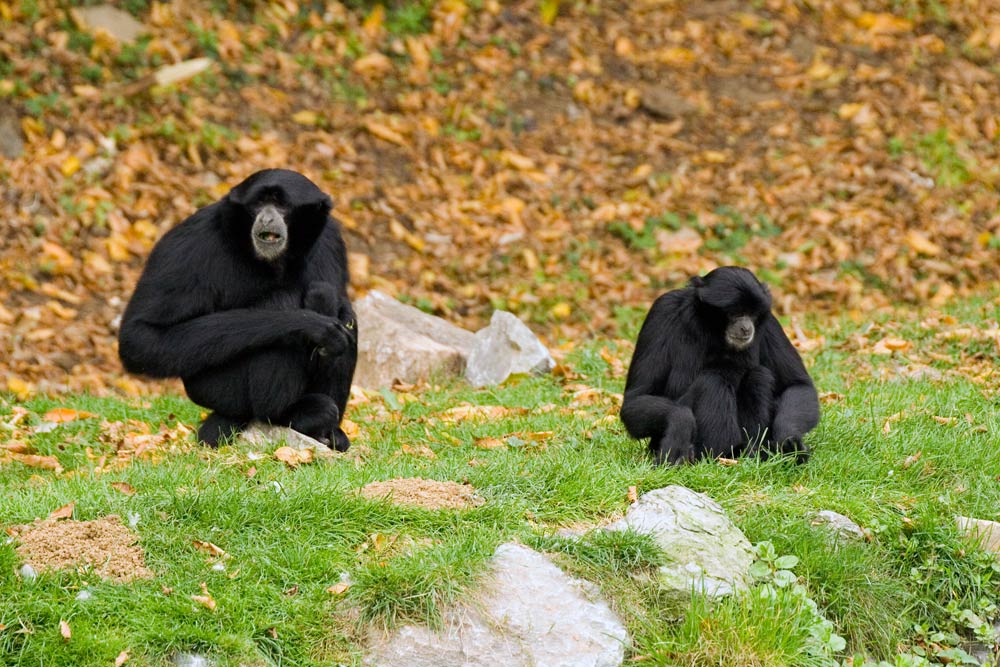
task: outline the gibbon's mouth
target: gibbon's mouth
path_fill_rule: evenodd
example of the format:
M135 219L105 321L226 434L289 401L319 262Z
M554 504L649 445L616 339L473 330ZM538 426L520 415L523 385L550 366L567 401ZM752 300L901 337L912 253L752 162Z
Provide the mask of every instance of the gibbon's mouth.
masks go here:
M283 242L285 239L284 235L271 231L264 230L257 234L257 239L262 242L271 244Z
M738 336L728 336L727 339L728 344L733 348L737 350L742 350L749 346L753 340L753 335L744 337Z
M266 261L273 261L281 257L287 248L288 240L288 226L284 218L284 212L272 205L265 205L257 212L251 232L254 251L257 257Z

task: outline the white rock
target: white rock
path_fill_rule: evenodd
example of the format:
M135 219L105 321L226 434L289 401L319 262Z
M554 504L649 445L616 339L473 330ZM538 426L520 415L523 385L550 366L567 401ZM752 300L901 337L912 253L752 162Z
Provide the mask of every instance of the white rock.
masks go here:
M201 655L189 653L179 653L174 656L172 662L175 667L212 667L215 663L207 657Z
M100 29L107 32L120 42L134 42L140 34L147 31L146 27L130 14L111 5L99 5L90 7L82 7L75 10L80 19L86 27L92 30Z
M822 510L816 514L816 518L814 523L826 525L834 534L841 537L851 539L865 539L865 534L862 528L852 520L846 516L830 510Z
M456 377L463 373L467 358L475 343L475 337L471 332L400 302L378 291L372 291L354 304L358 325L358 361L353 383L368 390L389 387L397 380L409 383L423 381L434 375Z
M469 356L465 373L468 381L475 387L499 384L512 374L523 373L546 373L554 368L555 362L548 350L527 326L513 314L505 311L494 311L489 326L475 333L475 345Z
M984 520L961 516L957 516L956 519L959 529L976 542L981 545L984 550L990 551L1000 554L1000 523L994 521Z
M19 572L20 575L25 581L32 582L37 578L38 574L34 567L29 564L25 564L20 567Z
M79 592L76 596L75 599L79 601L88 601L92 599L93 595L91 591L84 589Z
M632 530L650 535L666 553L671 562L661 567L659 572L661 584L682 596L688 595L694 590L710 597L724 596L747 588L749 580L748 571L754 559L751 544L716 502L707 496L681 486L673 485L646 493L629 509L624 518L608 526L608 530Z
M390 635L376 640L364 664L376 667L577 667L619 667L622 663L628 636L624 626L607 604L596 598L593 586L567 576L545 556L521 545L504 543L495 552L490 581L476 602L444 612L442 631L434 632L423 626L403 626Z

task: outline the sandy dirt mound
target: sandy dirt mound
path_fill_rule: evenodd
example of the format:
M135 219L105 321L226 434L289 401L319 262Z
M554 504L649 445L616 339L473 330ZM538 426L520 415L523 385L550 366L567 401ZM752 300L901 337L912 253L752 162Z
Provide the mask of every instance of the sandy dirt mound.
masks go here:
M438 481L419 478L397 478L392 480L373 482L361 488L361 494L367 498L388 497L392 503L432 509L462 509L481 505L484 501L472 486L450 481Z
M13 528L12 532L19 542L16 552L22 561L30 565L40 572L88 566L102 578L125 582L135 579L152 577L153 573L145 566L143 549L137 544L138 538L115 514L90 521L58 520L48 519Z

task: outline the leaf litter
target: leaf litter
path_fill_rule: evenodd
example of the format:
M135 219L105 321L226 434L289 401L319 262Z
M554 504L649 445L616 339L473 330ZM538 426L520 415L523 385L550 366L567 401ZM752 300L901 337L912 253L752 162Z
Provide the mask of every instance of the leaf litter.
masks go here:
M22 401L39 393L181 391L179 382L149 382L124 376L116 357L115 329L124 301L155 239L202 204L219 197L257 165L294 166L334 194L347 233L356 295L374 287L422 301L429 310L476 330L500 303L557 340L617 332L612 305L644 307L664 288L721 263L743 263L767 272L779 313L834 309L865 313L898 300L940 307L1000 279L1000 195L997 180L1000 79L991 68L1000 52L1000 25L989 3L949 3L943 16L933 3L855 2L772 0L756 4L637 3L435 3L417 34L396 35L383 6L353 12L334 2L323 13L295 3L255 5L239 18L198 4L157 3L135 14L149 36L138 48L64 26L65 9L53 0L10 5L0 18L0 54L14 74L0 75L0 98L18 120L25 150L2 167L6 194L0 201L0 324L11 334L0 364L7 388Z

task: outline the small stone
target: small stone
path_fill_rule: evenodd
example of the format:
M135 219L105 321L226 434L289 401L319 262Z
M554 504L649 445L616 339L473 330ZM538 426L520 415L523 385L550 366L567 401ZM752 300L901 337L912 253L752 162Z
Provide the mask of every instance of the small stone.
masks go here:
M957 516L956 521L959 529L968 537L981 545L984 550L990 551L1000 554L1000 523L994 521L984 520L961 516Z
M334 451L323 443L288 427L272 425L260 422L253 422L240 433L239 440L253 447L268 448L276 446L281 443L300 451L309 449L313 449L317 457L334 456Z
M93 594L89 590L85 589L79 592L76 596L75 599L79 601L88 601L93 598Z
M815 43L808 37L800 33L795 33L789 42L788 47L788 51L798 63L806 64L811 62L816 49Z
M213 564L211 568L210 568L213 572L222 573L226 572L225 564L221 562L216 562L218 563Z
M652 536L671 562L661 567L659 573L660 582L679 597L688 597L694 589L709 597L721 597L747 588L750 568L754 559L751 545L741 531L734 525L721 507L709 497L681 486L673 485L643 494L629 509L624 518L608 526L608 530L632 530Z
M76 10L80 19L89 30L104 30L117 40L126 43L134 42L140 34L147 31L146 27L130 14L111 5L100 5L89 7L81 7Z
M641 92L640 107L651 114L666 119L673 119L696 113L699 108L695 104L664 86L650 87L644 88Z
M527 326L511 313L504 311L494 311L489 326L475 333L475 346L469 356L466 368L466 379L475 387L499 384L512 374L523 373L548 373L554 368L555 362L548 350Z
M207 657L198 654L188 653L179 653L174 656L172 662L175 667L213 667L215 663Z
M18 115L14 110L0 101L0 155L11 160L18 158L23 154L25 144Z
M29 564L23 564L19 570L19 574L25 581L29 582L33 582L37 577L37 572L34 567Z
M833 511L827 510L822 510L816 514L816 518L813 522L814 525L824 525L838 537L849 539L865 539L865 534L862 528L848 517Z

